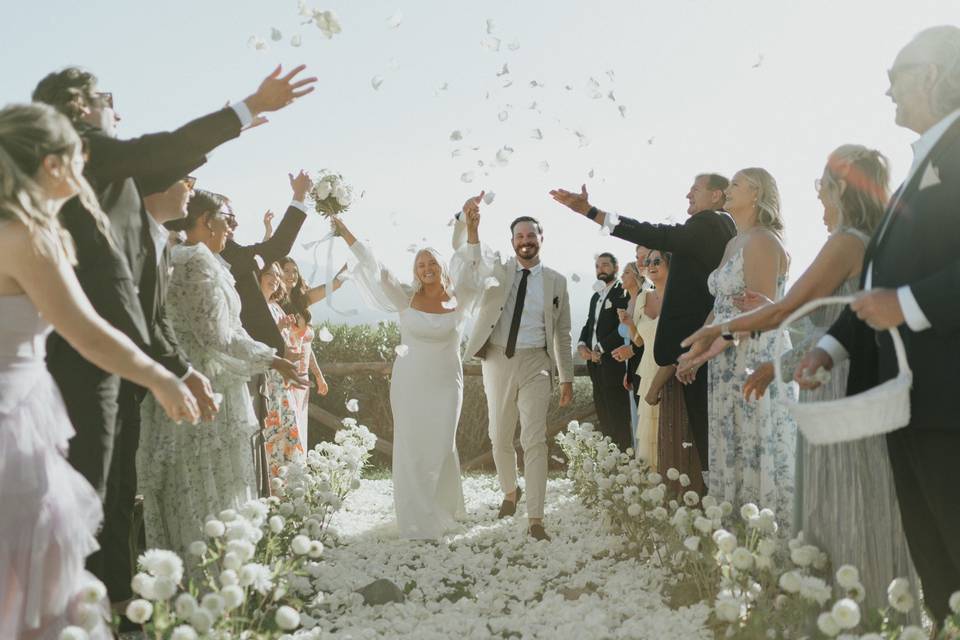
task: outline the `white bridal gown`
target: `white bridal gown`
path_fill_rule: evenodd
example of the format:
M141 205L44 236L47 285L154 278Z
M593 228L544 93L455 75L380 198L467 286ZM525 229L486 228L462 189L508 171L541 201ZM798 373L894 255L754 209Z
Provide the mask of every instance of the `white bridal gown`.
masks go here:
M456 308L446 313L428 313L410 307L413 289L399 283L359 241L350 247L359 262L350 274L366 301L375 308L398 313L404 355L397 354L392 373L390 395L394 427L392 471L397 525L401 537L412 539L437 539L453 526L456 518L465 512L456 444L456 432L462 406L463 382L460 341L470 300L459 300Z

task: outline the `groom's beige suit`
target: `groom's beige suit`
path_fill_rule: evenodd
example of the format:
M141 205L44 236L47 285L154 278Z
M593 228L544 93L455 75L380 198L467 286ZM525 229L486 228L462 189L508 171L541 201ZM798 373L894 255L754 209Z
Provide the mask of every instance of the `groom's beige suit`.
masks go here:
M465 350L465 358L477 357L482 360L483 382L488 405L489 431L498 477L503 493L511 493L517 486L517 458L513 443L518 419L524 459L528 518L542 518L547 480L547 463L546 420L554 371L559 372L559 383L573 382L573 364L571 346L571 320L566 278L558 272L541 265L532 269L522 316L520 336L514 356L507 359L504 348L516 301L521 269L514 256L506 260L483 252L480 244L467 244L465 224L456 219L452 245L466 265L469 276L461 279L460 286L479 288L475 323Z

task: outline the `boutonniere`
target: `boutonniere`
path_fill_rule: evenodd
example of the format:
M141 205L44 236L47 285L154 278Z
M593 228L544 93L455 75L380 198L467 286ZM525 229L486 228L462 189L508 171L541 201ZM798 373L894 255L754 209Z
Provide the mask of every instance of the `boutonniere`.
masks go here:
M924 173L922 175L918 190L922 190L932 186L938 185L941 183L938 170L931 163L926 166Z
M605 301L604 307L605 309L609 309L613 306L611 301L609 299Z
M553 305L555 308L559 308L559 296L554 296L553 301Z

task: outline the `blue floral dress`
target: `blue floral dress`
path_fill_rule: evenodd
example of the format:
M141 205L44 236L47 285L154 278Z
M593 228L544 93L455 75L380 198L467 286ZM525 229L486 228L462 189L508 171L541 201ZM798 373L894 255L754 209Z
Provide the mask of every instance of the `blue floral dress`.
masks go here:
M759 365L773 360L777 331L769 331L731 347L710 361L708 382L709 456L708 493L720 500L730 501L735 507L751 502L775 512L783 534L788 535L792 529L794 491L795 455L797 427L786 407L778 402L780 395L776 385L771 385L762 399L746 401L742 392L748 375ZM715 321L722 322L742 313L733 303L732 297L745 291L743 248L708 277L708 287L715 297L714 312ZM777 299L783 296L785 276L777 282ZM796 387L792 384L787 387L790 398L796 399ZM785 349L790 347L789 339L785 338Z

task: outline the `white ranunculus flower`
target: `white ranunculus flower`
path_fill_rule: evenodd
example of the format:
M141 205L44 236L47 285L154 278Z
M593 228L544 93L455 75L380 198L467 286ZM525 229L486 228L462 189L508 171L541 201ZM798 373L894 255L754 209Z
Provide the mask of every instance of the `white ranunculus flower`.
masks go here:
M237 511L234 509L224 509L219 513L218 517L222 522L227 523L234 521L237 517Z
M725 530L721 529L713 532L713 539L718 548L723 552L729 554L733 552L737 547L738 542L736 536Z
M691 485L691 480L687 474L684 473L679 476L679 482L681 487L685 488Z
M740 512L743 519L748 522L753 518L758 517L760 511L756 504L750 503L745 503L741 508Z
M775 540L768 538L764 538L759 541L757 549L758 554L765 557L772 557L775 552L776 552L777 544Z
M165 601L174 597L178 591L178 587L171 577L161 575L156 577L154 584L154 590L155 600L161 601Z
M281 630L290 631L296 629L300 624L300 613L291 607L287 606L282 606L277 609L275 616L275 620L278 626Z
M697 551L701 540L699 536L688 536L684 541L684 546L691 551Z
M701 504L704 509L708 509L715 506L719 506L718 502L715 497L710 495L706 495L701 498Z
M84 586L80 594L80 601L91 604L97 604L107 597L107 591L105 585L99 580L94 579Z
M831 612L824 612L819 615L817 622L818 629L825 635L832 637L836 636L840 631L840 627Z
M274 515L269 518L269 526L272 533L277 534L281 533L284 527L285 521L283 517L278 515Z
M239 580L238 576L235 570L227 569L222 571L220 575L220 582L223 587L239 584Z
M346 407L348 411L355 413L359 411L359 401L353 397L346 402Z
M139 556L138 561L139 566L154 576L165 576L171 578L174 582L179 583L183 576L183 572L184 568L182 559L175 553L171 551L160 549L149 549Z
M693 491L686 491L683 496L683 500L686 505L690 507L694 507L698 504L700 499L698 494Z
M239 570L243 563L243 558L235 552L228 552L223 556L222 563L225 568L233 570Z
M960 614L960 591L954 591L950 597L948 602L951 610L954 614Z
M919 627L912 625L904 627L899 637L899 640L927 640L929 637L926 631Z
M662 521L667 519L668 515L668 511L662 506L658 506L651 510L650 514L652 518Z
M131 581L131 587L133 592L148 600L152 600L156 598L154 587L155 579L147 574L142 572L136 574Z
M713 530L713 524L712 520L706 518L701 516L697 516L694 521L694 528L701 532L705 534L710 534Z
M819 552L816 548L811 545L804 545L791 550L791 561L798 566L803 567L810 566Z
M86 630L77 626L66 626L60 633L59 640L89 640L89 636Z
M723 515L722 511L719 506L714 505L709 507L705 508L705 516L718 523L722 519Z
M218 593L206 593L201 600L201 607L212 615L214 619L220 616L224 610L224 600ZM193 626L197 626L195 622Z
M871 633L864 634L859 637L859 640L884 640L883 636L877 633Z
M860 575L858 569L852 565L847 564L841 566L836 572L836 576L837 584L845 590L849 590L853 588L853 586L860 583Z
M153 605L148 601L141 599L134 599L126 606L125 614L128 619L135 624L141 625L146 623L151 617L153 613Z
M194 628L188 625L180 625L174 628L169 640L197 640L198 635Z
M672 481L676 481L679 479L680 473L676 468L672 467L668 469L666 474L668 479Z
M187 620L197 611L199 605L195 597L189 593L181 593L176 599L174 603L174 607L177 614L180 618Z
M769 570L773 568L773 561L772 557L768 556L758 555L755 559L756 568L760 570Z
M190 624L200 633L205 633L210 630L213 625L215 619L215 615L205 608L202 607L197 609L189 619Z
M235 553L245 562L253 558L255 551L255 547L250 541L243 539L236 539L228 542L226 548L228 553Z
M207 552L208 548L205 542L199 540L191 543L188 547L188 552L192 555L199 557L201 557Z
M85 629L87 631L92 631L102 624L104 617L101 607L97 604L81 602L74 605L70 615L70 621Z
M733 513L733 505L728 501L722 501L719 505L723 512L724 516L728 516Z
M290 546L295 555L306 555L310 550L310 539L304 535L297 535L292 540Z
M913 609L914 605L914 597L909 593L904 593L895 596L891 596L888 598L891 606L898 611L902 613L907 613Z
M789 571L782 574L779 579L778 584L782 590L788 593L798 593L801 587L801 580L799 574L795 571Z
M888 597L899 596L910 592L910 582L905 578L899 577L892 580L887 589Z
M832 597L832 588L822 579L815 576L803 576L801 579L800 594L802 598L817 602L821 607Z
M845 598L836 602L832 608L831 612L834 619L840 629L851 629L855 627L860 623L861 617L860 609L857 603L853 600L849 598Z
M209 537L218 538L224 535L226 528L223 522L215 519L211 519L204 524L204 534Z
M737 547L731 555L731 561L734 567L739 570L746 571L753 567L754 561L753 555L746 547Z
M220 590L220 594L224 602L225 610L230 611L237 608L242 605L245 599L245 592L239 585L229 585Z
M628 506L627 511L629 516L634 517L638 517L643 513L643 509L639 504L635 503Z
M728 594L720 594L714 603L714 608L717 618L722 621L729 622L734 622L739 618L740 612L740 603L732 596Z

